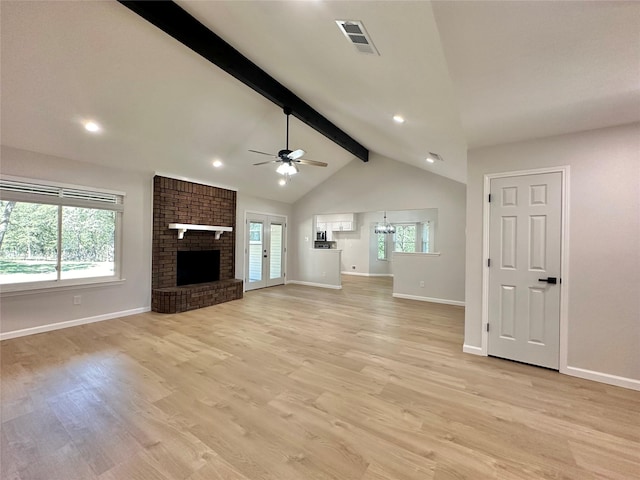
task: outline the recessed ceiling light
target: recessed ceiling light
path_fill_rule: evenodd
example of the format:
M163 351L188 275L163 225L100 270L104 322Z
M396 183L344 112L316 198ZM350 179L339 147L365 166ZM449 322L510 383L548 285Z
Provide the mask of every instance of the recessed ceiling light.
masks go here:
M396 123L400 123L400 124L405 122L405 119L400 115L395 115L394 114L393 119Z
M433 152L429 152L429 153L425 160L429 163L435 163L435 161L444 161L442 157L438 154Z
M84 128L88 131L94 133L99 132L101 129L100 125L93 121L88 121L84 123Z
M284 178L281 178L278 183L279 183L280 186L285 186L287 182Z
M219 168L223 165L222 161L218 160L214 160L212 164L215 168Z

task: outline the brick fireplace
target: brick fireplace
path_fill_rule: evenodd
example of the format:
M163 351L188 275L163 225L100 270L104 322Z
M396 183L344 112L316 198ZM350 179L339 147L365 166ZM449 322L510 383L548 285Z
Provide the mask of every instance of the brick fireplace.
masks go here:
M161 176L154 176L153 205L152 278L152 310L161 313L174 313L209 306L243 297L242 280L235 279L236 192L224 189ZM177 266L178 262L178 251L219 251L219 270L218 281L178 286ZM178 239L178 230L168 228L171 223L186 224L209 225L232 227L233 231L224 233L216 241L214 232L190 230L185 233L183 239ZM211 268L208 264L202 268Z

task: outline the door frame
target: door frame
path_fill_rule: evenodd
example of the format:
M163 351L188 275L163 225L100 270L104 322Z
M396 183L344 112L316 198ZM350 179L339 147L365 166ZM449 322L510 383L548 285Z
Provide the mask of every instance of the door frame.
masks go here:
M285 285L287 283L286 272L288 260L288 215L270 212L250 210L245 210L244 213L243 224L242 247L244 253L243 260L243 271L242 275L243 283L243 292L246 292L246 284L247 286L246 275L248 262L247 235L248 216L253 215L259 215L279 217L284 218L285 225L283 242L284 256L283 261L284 283Z
M482 286L481 355L488 356L488 333L487 328L489 316L489 277L490 269L488 265L490 233L490 204L487 198L490 192L491 180L499 178L532 175L548 173L561 173L561 232L560 253L561 259L560 286L560 321L559 344L559 373L567 373L568 351L568 299L569 273L569 178L570 168L567 164L562 166L484 174L483 199L483 252L482 256L483 266Z

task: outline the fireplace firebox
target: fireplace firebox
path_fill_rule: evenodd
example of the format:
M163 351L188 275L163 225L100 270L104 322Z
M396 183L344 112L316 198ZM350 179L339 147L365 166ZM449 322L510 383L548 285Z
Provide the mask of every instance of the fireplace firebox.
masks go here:
M218 281L220 278L220 250L202 250L198 251L177 251L177 286L188 285Z

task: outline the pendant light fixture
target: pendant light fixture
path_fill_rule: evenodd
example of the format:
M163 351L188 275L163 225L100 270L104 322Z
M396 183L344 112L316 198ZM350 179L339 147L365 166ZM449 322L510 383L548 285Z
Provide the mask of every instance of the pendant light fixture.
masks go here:
M395 226L387 222L386 214L386 210L384 213L384 220L382 224L378 223L375 227L374 232L377 234L393 234L397 231L396 230Z

